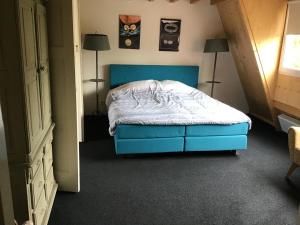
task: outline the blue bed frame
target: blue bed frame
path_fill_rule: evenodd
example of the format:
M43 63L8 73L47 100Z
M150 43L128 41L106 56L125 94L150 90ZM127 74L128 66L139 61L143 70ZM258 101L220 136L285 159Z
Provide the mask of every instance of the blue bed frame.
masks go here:
M243 150L247 149L247 136L249 128L248 122L230 125L203 125L161 126L135 125L121 124L117 125L116 132L114 137L116 154L130 154L147 153L170 152L206 151L230 151ZM112 64L110 67L110 88L114 88L123 84L134 81L151 79L160 80L174 80L179 81L193 87L197 87L198 84L199 66L177 66L155 65L130 65Z

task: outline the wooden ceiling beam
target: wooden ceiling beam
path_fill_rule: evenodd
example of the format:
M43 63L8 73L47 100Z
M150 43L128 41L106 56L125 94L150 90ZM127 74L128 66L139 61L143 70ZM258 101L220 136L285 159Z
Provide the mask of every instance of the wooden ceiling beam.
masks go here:
M211 5L216 4L220 2L224 1L226 0L211 0Z
M192 4L198 1L201 1L199 0L189 0L190 2L190 4ZM179 0L167 0L172 3L177 1ZM150 1L155 1L153 0L147 0Z

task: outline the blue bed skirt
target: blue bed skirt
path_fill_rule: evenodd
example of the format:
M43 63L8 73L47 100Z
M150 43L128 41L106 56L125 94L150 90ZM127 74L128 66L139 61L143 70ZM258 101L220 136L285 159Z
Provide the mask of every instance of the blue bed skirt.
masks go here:
M202 125L180 126L152 126L130 125L118 125L116 130L115 139L115 144L116 154L126 154L149 153L169 152L200 151L215 151L238 150L245 150L247 147L247 135L249 127L248 123L239 123L241 124L225 125Z

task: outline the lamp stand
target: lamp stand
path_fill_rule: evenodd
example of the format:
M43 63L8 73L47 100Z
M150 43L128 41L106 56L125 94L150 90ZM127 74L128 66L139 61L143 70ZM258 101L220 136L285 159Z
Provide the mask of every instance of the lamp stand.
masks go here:
M99 115L100 114L99 105L100 105L99 102L99 82L105 82L105 80L103 79L99 79L98 66L98 52L96 49L96 79L91 79L88 81L92 82L95 82L96 84L96 115Z
M96 114L99 115L99 99L98 92L99 88L98 79L98 52L96 49L96 83L95 81L96 85Z
M218 53L216 51L215 53L214 66L213 77L212 84L211 93L211 97L213 97L214 86L215 82L215 75L216 69L217 57Z
M217 60L218 52L215 52L214 66L213 75L213 79L211 81L207 81L206 83L210 83L212 85L211 92L211 97L213 97L214 87L215 84L218 83L222 83L218 81L215 81L216 71Z

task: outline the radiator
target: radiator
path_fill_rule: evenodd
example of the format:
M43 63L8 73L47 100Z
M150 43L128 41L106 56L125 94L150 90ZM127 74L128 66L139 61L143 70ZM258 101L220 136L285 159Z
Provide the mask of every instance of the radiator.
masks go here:
M287 133L289 128L292 126L300 126L300 121L296 119L291 117L284 114L282 114L278 116L279 121L281 128L281 130Z

